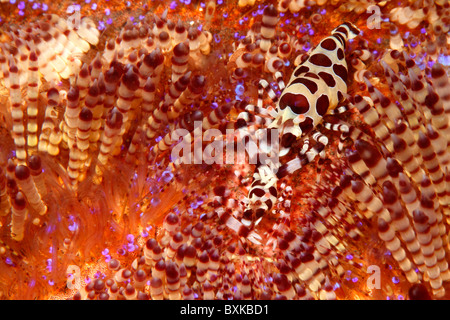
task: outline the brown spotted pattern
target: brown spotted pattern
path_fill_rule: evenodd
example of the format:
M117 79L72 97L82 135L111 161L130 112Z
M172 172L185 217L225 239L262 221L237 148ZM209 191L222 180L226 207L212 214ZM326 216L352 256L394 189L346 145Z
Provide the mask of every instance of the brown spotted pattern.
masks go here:
M347 66L344 53L346 39L353 38L358 33L357 29L350 24L342 24L335 29L330 36L322 40L309 54L295 70L277 102L277 116L268 128L277 128L280 132L280 142L282 149L279 156L283 157L300 136L306 135L313 131L325 114L336 107L343 96L343 92L347 93ZM276 181L283 176L283 169L276 173L267 164L260 164L256 169L253 175L253 182L248 195L248 205L243 214L241 221L246 228L258 223L266 211L270 211L277 199ZM308 163L303 160L302 165Z
M318 46L309 53L309 57L298 66L294 71L288 83L279 100L279 112L283 114L283 119L292 119L298 115L302 115L313 120L313 126L316 126L326 112L331 109L335 108L344 95L342 94L347 92L347 87L346 83L348 74L344 51L347 39L355 37L358 31L351 23L344 23L332 31L332 35L322 40ZM290 116L286 116L286 112L291 112ZM320 103L316 100L321 99ZM326 104L325 97L327 98Z

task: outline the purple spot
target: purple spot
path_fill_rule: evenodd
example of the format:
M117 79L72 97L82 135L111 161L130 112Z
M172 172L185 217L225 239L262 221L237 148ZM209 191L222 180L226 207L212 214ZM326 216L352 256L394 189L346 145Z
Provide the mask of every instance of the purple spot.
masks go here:
M103 21L99 21L98 28L97 26L98 30L99 30L101 31L105 29L105 23Z
M144 238L149 236L149 233L145 230L144 229L141 233L141 237L145 237Z
M449 66L450 64L450 56L442 54L441 53L438 57L438 62L444 65L445 66Z
M235 91L235 92L237 95L241 95L243 94L245 90L244 86L241 85L237 85Z
M135 239L134 235L130 234L128 234L126 238L128 242L133 243Z
M168 171L164 171L162 175L162 177L165 183L167 183L171 181L173 179L174 175L173 176L172 172Z
M190 206L192 207L190 208L197 209L199 205L197 202L192 202Z
M22 10L25 8L25 3L22 1L21 1L18 6L19 9Z

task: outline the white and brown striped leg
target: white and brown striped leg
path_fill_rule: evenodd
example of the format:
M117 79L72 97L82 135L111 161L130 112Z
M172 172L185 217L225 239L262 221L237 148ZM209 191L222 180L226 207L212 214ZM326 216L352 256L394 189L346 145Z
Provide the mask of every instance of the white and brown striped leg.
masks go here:
M338 147L338 151L342 151L346 140L356 141L362 138L366 139L371 140L371 137L354 126L341 120L336 123L324 122L324 126L326 129L334 132L341 133L339 142Z
M263 105L264 91L266 91L269 97L273 103L275 103L279 100L276 94L267 81L263 79L259 81L258 98L257 106L263 109Z
M222 186L214 187L214 198L213 205L216 209L215 208L214 212L218 217L221 223L227 226L232 230L236 232L239 236L252 242L260 246L262 238L254 231L250 229L246 226L234 216L238 212L233 212L237 206L237 200L230 198L231 192L226 187Z
M251 242L260 246L262 238L257 233L246 226L240 221L233 216L229 211L221 207L215 210L218 216L220 221L232 230L238 234L241 238L247 239Z
M254 125L263 125L266 123L266 119L262 116L266 113L263 108L256 106L252 104L248 104L245 108L245 111L241 112L238 116L236 124L238 130L244 127L248 127Z
M313 135L313 139L317 142L316 143L311 149L307 151L305 155L308 163L314 161L317 155L320 155L323 159L325 155L324 150L329 141L327 137L321 133L316 131Z
M278 97L269 84L265 79L260 79L258 86L258 98L256 106L249 104L245 107L245 111L241 112L238 116L237 124L237 128L241 128L245 125L249 126L253 124L264 125L268 126L271 122L270 120L276 116L276 111L265 108L263 103L264 97L264 91L266 91L269 97L274 104L278 101Z
M292 174L299 170L315 159L317 155L319 155L324 149L326 145L319 141L322 140L322 141L326 140L321 138L323 137L327 138L321 134L316 137L319 139L314 146L310 147L309 140L305 140L307 147L302 148L297 157L289 161L281 166L280 167L276 174L277 178L280 179L287 176ZM329 139L326 139L327 144Z
M341 105L341 106L334 108L331 112L332 116L333 115L341 114L347 112L351 109L348 105Z
M246 151L247 150L249 157L249 162L255 165L258 154L258 151L254 140L257 127L264 127L268 118L264 108L260 108L252 104L247 104L245 110L239 114L235 124L237 131L237 143L243 143ZM262 115L266 115L265 117Z
M324 135L319 131L316 131L312 136L315 141L316 141L316 145L319 144L316 149L312 148L314 149L312 150L317 150L321 148L323 149L320 152L319 150L319 154L322 159L325 158L325 154L324 147L326 147L328 145L329 141L328 137ZM321 146L322 144L323 146L323 147Z
M281 72L277 71L274 75L275 81L276 81L278 85L278 89L281 91L283 91L285 87L285 83L283 79L283 74Z
M302 148L299 153L299 154L304 156L305 154L306 156L306 152L310 149L310 139L307 137L306 136L303 142Z
M326 129L331 131L341 133L341 136L343 136L347 137L350 131L349 125L345 124L341 122L337 123L324 122L323 125Z
M241 221L246 227L250 228L260 222L264 214L272 209L273 206L277 199L277 183L278 179L272 167L268 165L265 164L257 166L253 175L253 181L248 196L248 203L246 208L244 211Z
M349 137L350 129L349 125L341 123L336 123L324 122L323 124L326 129L335 132L341 133L340 138L340 140L338 146L338 150L342 150L343 149L344 141ZM357 129L351 125L352 129L357 130Z

